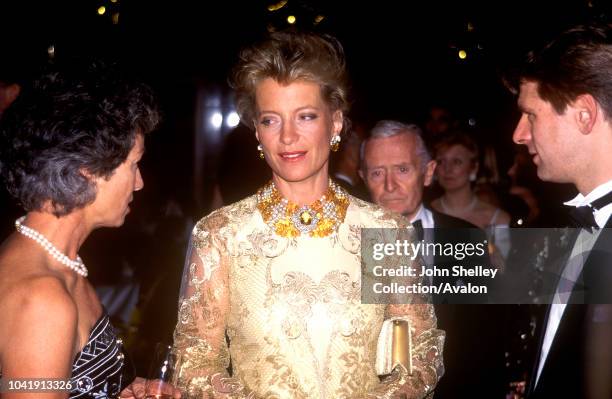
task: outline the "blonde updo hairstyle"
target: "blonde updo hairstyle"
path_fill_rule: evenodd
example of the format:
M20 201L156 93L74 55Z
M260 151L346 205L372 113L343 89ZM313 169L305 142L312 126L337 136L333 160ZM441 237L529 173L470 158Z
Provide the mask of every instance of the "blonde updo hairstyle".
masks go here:
M346 116L349 106L347 98L348 81L345 63L344 51L340 43L333 36L303 32L285 31L272 33L263 41L241 51L238 62L233 71L230 81L231 87L235 90L237 111L242 122L246 125L254 128L257 114L255 99L255 91L258 84L267 78L271 78L282 84L289 84L299 80L317 83L321 89L321 96L333 112L341 110L344 118L343 130L348 131L348 121Z

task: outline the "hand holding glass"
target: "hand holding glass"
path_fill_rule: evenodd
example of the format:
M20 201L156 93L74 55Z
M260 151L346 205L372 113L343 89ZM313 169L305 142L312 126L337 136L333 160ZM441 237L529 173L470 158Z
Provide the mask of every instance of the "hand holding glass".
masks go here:
M177 356L172 350L172 346L167 344L159 343L156 346L154 356L150 368L145 389L145 398L170 399L174 397L175 389L173 385L177 360Z

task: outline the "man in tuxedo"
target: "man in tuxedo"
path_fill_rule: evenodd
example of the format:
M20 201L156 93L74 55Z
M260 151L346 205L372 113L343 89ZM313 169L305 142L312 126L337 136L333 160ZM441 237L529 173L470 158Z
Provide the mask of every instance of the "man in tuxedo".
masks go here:
M580 194L565 204L575 209L571 212L582 228L576 230L573 248L558 271L560 277L556 287L555 297L542 324L543 329L535 364L528 388L528 398L571 398L608 399L612 396L612 232L610 234L612 206L612 25L591 25L572 28L564 32L541 49L530 53L516 78L507 80L509 86L518 96L518 106L522 114L513 135L514 142L527 146L537 168L537 175L544 181L574 184Z
M417 227L423 226L425 235L433 233L433 237L424 237L426 241L445 242L468 241L466 237L457 236L469 231L457 229L474 229L476 240L485 239L484 233L475 226L466 221L428 209L422 203L424 189L431 184L437 162L431 158L422 137L419 126L388 120L378 122L371 131L368 139L363 142L360 153L361 163L360 173L375 203L405 216ZM503 356L499 337L500 325L494 321L504 315L491 305L477 305L435 304L439 327L447 332L444 352L445 374L436 388L435 398L484 398L503 397L504 385L502 381L503 369ZM439 266L447 260L437 258L432 262Z
M370 136L362 143L360 157L360 175L369 190L372 201L381 206L401 214L408 218L412 224L419 220L423 228L443 227L462 228L477 228L469 222L425 208L422 202L424 189L431 185L436 165L436 161L432 159L424 142L421 129L416 124L405 124L397 121L383 120L378 122L370 132Z

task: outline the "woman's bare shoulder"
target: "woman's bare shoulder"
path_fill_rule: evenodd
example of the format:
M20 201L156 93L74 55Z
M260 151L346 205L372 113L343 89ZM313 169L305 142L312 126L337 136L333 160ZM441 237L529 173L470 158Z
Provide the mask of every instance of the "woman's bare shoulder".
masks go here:
M3 316L2 319L6 320L4 316L10 317L12 313L19 317L23 314L27 314L32 313L39 317L45 318L45 313L52 313L63 317L74 315L76 319L76 304L73 298L62 279L52 273L25 273L27 274L15 273L18 274L15 278L11 278L11 285L2 284L0 291L0 312ZM2 277L4 273L0 273L0 278Z
M15 286L0 294L9 298L2 298L0 306L0 318L4 321L0 327L0 361L3 374L16 376L23 375L33 375L41 377L67 377L70 373L70 365L76 349L78 334L78 310L76 304L60 278L52 275L30 276L17 280Z
M77 318L77 309L76 304L66 285L65 281L57 274L44 267L40 261L46 257L37 258L30 256L18 245L12 245L3 245L0 255L0 319L7 322L2 325L10 325L12 330L19 327L19 323L25 320L33 327L39 325L43 327L50 317L61 320L69 325L75 325ZM2 338L2 327L0 327L0 341Z

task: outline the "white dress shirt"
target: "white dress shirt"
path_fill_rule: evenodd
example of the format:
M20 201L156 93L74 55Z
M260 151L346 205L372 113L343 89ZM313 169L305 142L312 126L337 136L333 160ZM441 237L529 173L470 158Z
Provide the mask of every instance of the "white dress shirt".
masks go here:
M435 226L432 212L421 204L418 209L417 213L415 215L409 222L413 223L418 220L421 220L422 228L434 228Z
M612 180L607 182L595 188L595 189L585 196L579 193L574 199L564 203L564 205L576 207L589 205L589 204L597 199L602 197L612 190ZM612 203L597 210L593 213L596 222L600 228L603 228L612 214Z

